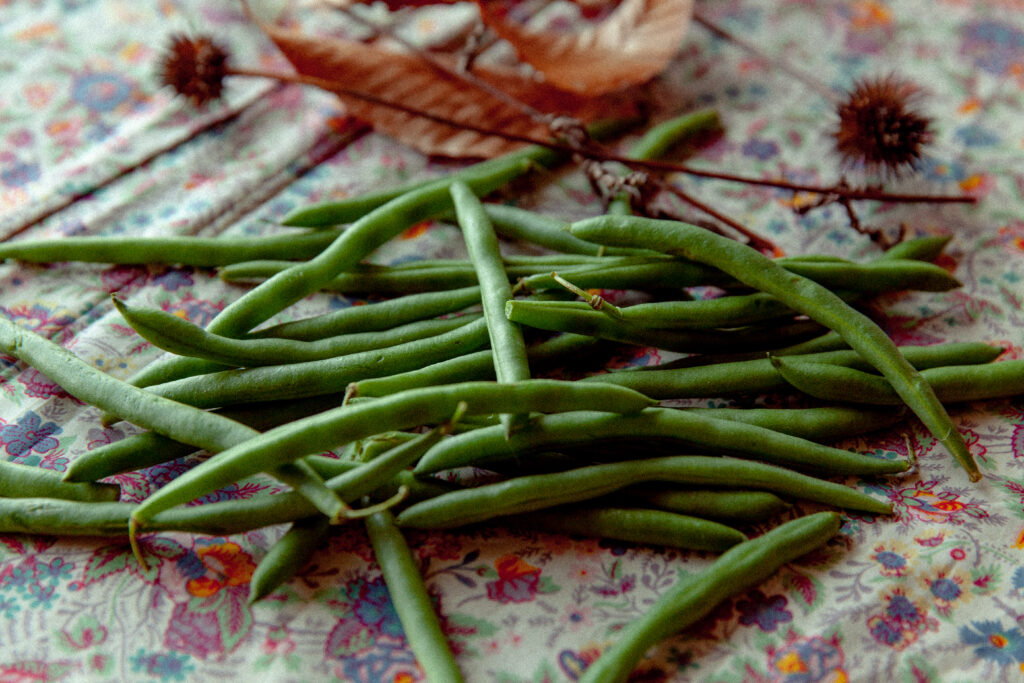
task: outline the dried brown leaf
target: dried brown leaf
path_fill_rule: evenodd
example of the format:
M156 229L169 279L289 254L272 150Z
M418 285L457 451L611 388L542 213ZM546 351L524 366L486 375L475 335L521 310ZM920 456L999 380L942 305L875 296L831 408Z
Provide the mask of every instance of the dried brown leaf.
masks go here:
M551 139L546 125L537 122L514 106L439 70L418 56L342 39L313 36L280 27L265 25L264 29L300 75L330 81L321 86L336 93L351 115L370 122L377 129L427 154L455 157L492 157L522 145L505 139L459 128L457 124L470 124L501 132L544 140ZM475 76L541 111L575 116L584 121L632 114L632 107L566 93L544 84L529 80L516 71L491 70L474 70ZM340 90L393 102L455 122L455 127L353 97Z
M572 92L591 95L600 95L644 82L661 72L678 50L691 20L694 0L623 0L604 20L592 25L585 25L576 31L567 33L530 29L507 18L504 3L487 0L478 0L484 21L489 27L515 47L521 59L542 72L548 83Z

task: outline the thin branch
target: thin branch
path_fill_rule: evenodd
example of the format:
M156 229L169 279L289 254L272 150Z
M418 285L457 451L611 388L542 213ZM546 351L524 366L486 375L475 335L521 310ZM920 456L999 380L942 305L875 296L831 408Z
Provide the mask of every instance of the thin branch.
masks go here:
M312 86L426 119L442 125L468 130L482 135L498 137L510 141L541 146L570 154L580 154L597 160L619 162L633 169L637 168L678 173L746 184L773 187L794 192L806 192L830 195L851 200L866 200L899 203L976 203L976 198L969 195L888 194L876 188L854 189L834 186L830 187L790 182L785 180L760 178L695 169L687 165L664 161L636 159L616 154L591 144L580 146L492 129L472 123L453 120L395 102L351 90L336 81L303 75L239 68L227 68L227 75L260 77Z
M694 9L693 21L710 32L736 45L760 61L769 65L783 72L817 92L830 101L835 102L839 100L837 93L825 83L808 73L795 68L785 62L767 54L753 44L728 31L719 25L713 22L700 12Z
M664 182L662 190L669 192L694 208L712 217L740 233L748 239L750 246L764 253L772 254L777 253L778 249L773 243L758 235L742 224L692 196L676 186Z

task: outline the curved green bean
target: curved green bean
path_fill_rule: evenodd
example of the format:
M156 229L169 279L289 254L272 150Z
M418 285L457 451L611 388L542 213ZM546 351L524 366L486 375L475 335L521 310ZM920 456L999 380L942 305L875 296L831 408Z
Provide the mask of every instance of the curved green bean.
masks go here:
M724 330L714 330L695 328L658 328L617 319L588 307L584 308L567 307L561 304L573 302L544 302L510 299L505 302L505 314L508 319L519 324L550 331L583 334L612 341L687 353L722 352L732 350L767 349L791 344L795 341L823 334L823 328L815 322L801 320L778 326L760 325Z
M899 259L907 259L933 261L937 258L952 239L951 235L944 236L924 236L905 240L887 249L879 258L884 260Z
M83 502L46 497L20 498L0 498L0 533L21 533L37 535L123 537L128 536L131 516L138 504L125 502ZM147 522L147 531L176 531L217 536L226 536L315 516L319 513L310 501L291 491L245 499L225 500L193 506L186 506L160 512ZM408 501L421 500L449 492L453 487L437 480L420 481L405 471L372 495L376 499L383 499L400 487L408 488ZM319 456L308 456L305 460L327 478L360 467L359 463L346 462ZM350 500L349 492L342 488L337 491L343 499Z
M285 217L282 223L287 226L319 228L346 223L360 219L369 212L402 195L419 190L433 181L421 181L337 201L327 202L298 210ZM515 167L535 165L550 167L564 160L565 154L540 146L527 146L499 157L474 164L456 171L447 177L451 180L459 179L468 182L482 176L503 172L510 166ZM587 125L588 133L597 140L620 132L628 122L623 120L609 120L595 122Z
M603 217L574 224L571 232L586 239L622 246L654 247L713 265L756 289L772 294L791 307L834 330L887 378L901 397L920 419L937 440L943 443L974 481L980 480L981 475L963 438L927 382L901 355L892 341L874 322L849 306L823 286L782 268L755 250L729 239L683 223L628 217ZM886 266L902 261L879 261Z
M495 231L505 237L530 243L563 253L596 256L646 253L642 250L620 249L609 249L598 244L584 241L569 234L567 222L513 206L501 204L484 204L483 208L493 224ZM656 252L645 252L652 255Z
M532 511L603 496L631 485L653 481L703 486L725 486L756 489L848 509L878 514L891 514L891 506L854 489L768 464L714 456L675 456L589 466L563 472L518 477L500 482L447 493L409 506L396 517L396 522L405 528L446 529L475 523L500 516Z
M250 332L247 338L258 338L273 337L309 341L345 334L380 331L394 327L459 311L479 303L479 287L475 285L458 289L414 294L366 305L355 305L318 316L279 324Z
M689 412L713 418L742 422L812 441L831 442L893 426L904 418L905 410L878 410L841 406L822 406L820 407L792 409L774 408L685 408Z
M271 593L291 578L308 563L317 550L321 549L330 533L330 524L324 516L318 516L296 520L285 534L273 544L267 553L257 565L251 576L248 603L253 604Z
M618 640L584 671L579 683L624 683L645 652L661 640L691 625L710 612L723 600L747 590L766 580L785 564L825 544L839 532L841 517L833 512L821 512L788 522L725 552L709 567L700 573L681 579L642 616L628 624L618 634Z
M766 261L790 273L800 275L826 288L861 294L903 290L947 291L962 284L941 267L927 262L905 259L878 260L868 263L791 259L787 258L772 260L765 257ZM727 275L718 269L683 259L651 259L646 263L632 265L584 266L560 270L560 274L581 288L634 289L677 288L704 285L731 287L740 279L733 272ZM554 288L559 286L547 273L523 277L520 284L524 290L533 291ZM626 216L603 216L572 224L573 234L583 234L586 230L598 235L595 221L650 220ZM677 222L659 221L674 226Z
M368 351L383 349L445 333L463 326L481 316L474 314L444 319L417 321L382 331L348 334L311 341L270 338L231 338L211 333L201 327L163 310L131 306L114 297L114 305L136 332L159 348L180 355L196 357L234 367L255 367L314 361Z
M746 536L740 531L721 523L663 510L620 507L582 507L574 506L511 516L498 520L504 524L536 530L611 539L643 544L706 551L720 552L746 540Z
M643 486L622 491L622 498L628 501L639 501L644 505L702 518L719 519L734 523L762 523L792 508L788 502L769 492L753 490L674 489Z
M413 370L393 375L356 381L348 386L347 393L351 396L378 397L396 393L408 389L467 381L490 380L495 379L493 355L489 349L468 354ZM571 334L560 335L527 348L527 357L531 367L535 368L560 362L569 363L575 360L589 358L603 342L593 337Z
M47 497L78 501L105 502L116 501L120 496L120 486L113 484L72 483L63 481L59 472L53 470L0 460L0 496L11 498L26 498Z
M606 441L647 439L679 445L709 449L714 453L741 454L777 464L831 474L885 474L905 471L908 466L905 461L885 460L819 444L752 424L710 417L707 412L701 413L669 408L648 408L635 415L623 415L578 411L535 417L521 430L506 439L501 427L486 427L459 434L441 442L425 454L414 470L416 474L423 475L470 465L484 467L492 463L522 457L531 453L597 445ZM625 448L622 457L631 457Z
M201 448L215 451L257 435L257 431L236 421L164 398L138 388L111 376L78 358L69 351L37 334L21 328L5 318L0 318L0 349L32 366L58 384L68 393L83 401L120 416L133 423L178 441L190 443Z
M447 333L398 345L380 350L372 350L323 360L225 371L187 378L149 387L152 394L170 398L196 407L209 408L241 403L299 398L341 392L349 383L366 378L384 376L417 368L474 351L487 343L486 323L482 318Z
M477 274L471 262L459 259L447 261L413 262L396 266L373 266L361 264L321 285L320 290L347 294L370 293L387 295L434 292L441 290L470 287L478 284ZM241 284L264 281L291 268L295 264L287 261L263 260L232 264L219 269L218 276L222 281ZM525 278L556 269L592 268L590 265L581 265L568 257L554 261L548 258L536 257L520 259L506 256L506 274L510 280ZM625 265L635 257L605 256L609 267Z
M773 358L772 362L784 380L799 390L820 399L883 405L901 404L901 399L883 377L851 368L806 361L789 361ZM1009 360L985 365L960 365L939 367L923 370L921 374L932 387L939 399L944 402L960 402L1001 398L1024 394L1024 360Z
M71 461L63 475L63 480L69 482L92 482L124 472L141 469L187 456L198 450L196 446L180 442L152 432L142 432L93 449L79 455ZM219 412L222 416L239 422L260 431L337 406L342 402L343 396L339 394L314 397L307 399L235 406Z
M644 303L619 308L622 324L643 326L660 329L692 329L726 327L734 327L794 316L794 311L780 302L775 297L761 293L745 295L725 296L711 299ZM517 300L517 306L543 310L555 318L560 310L570 315L575 312L583 316L595 313L589 304L583 301L549 302Z
M656 366L623 370L585 377L582 381L611 383L632 388L656 399L715 397L737 393L755 394L772 392L787 387L786 382L767 357L755 359L660 369ZM987 344L966 342L919 346L902 346L896 348L918 370L952 364L986 364L999 356L1002 350ZM786 354L786 358L798 358L811 362L862 368L872 367L854 350L837 350L797 355Z

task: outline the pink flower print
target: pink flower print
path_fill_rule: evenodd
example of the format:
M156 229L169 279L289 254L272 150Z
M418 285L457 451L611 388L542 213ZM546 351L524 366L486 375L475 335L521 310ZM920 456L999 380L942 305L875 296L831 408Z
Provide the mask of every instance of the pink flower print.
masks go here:
M68 395L55 383L50 380L44 375L33 368L29 368L18 377L18 381L26 387L26 395L35 398L44 398L67 397Z

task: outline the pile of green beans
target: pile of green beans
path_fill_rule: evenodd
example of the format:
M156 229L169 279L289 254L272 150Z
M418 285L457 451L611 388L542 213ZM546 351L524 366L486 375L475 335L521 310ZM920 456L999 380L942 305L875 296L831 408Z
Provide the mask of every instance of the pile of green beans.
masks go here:
M909 469L909 461L857 453L835 446L838 439L893 427L905 411L843 404L907 405L975 478L981 475L942 404L1024 394L1024 361L993 362L1002 350L980 342L899 348L857 308L874 293L906 290L945 291L960 283L933 262L949 238L929 237L903 242L867 264L814 255L769 259L748 247L685 224L634 217L621 196L606 215L574 223L479 199L537 165L551 165L559 156L540 148L526 148L439 179L303 209L283 222L315 230L256 240L173 238L131 241L91 238L0 245L0 259L169 264L217 268L225 282L266 279L227 307L205 329L172 315L115 299L112 304L142 337L169 354L126 382L114 379L52 342L0 318L0 349L37 368L79 399L145 430L76 458L64 475L0 461L0 532L128 537L139 563L146 562L137 536L165 531L228 535L272 525L289 525L252 574L250 602L266 597L302 569L337 524L363 522L413 652L430 680L462 680L403 532L407 529L446 529L487 522L544 532L581 534L723 554L707 570L681 580L587 670L582 681L623 681L647 648L836 534L842 517L834 511L799 517L801 500L877 516L891 513L890 504L828 476L895 476ZM459 223L470 259L425 260L390 267L363 261L413 222L439 216ZM139 503L118 503L119 489L101 479L204 451L210 456ZM658 367L592 373L577 381L544 379L542 368L577 366L600 372L600 359L624 344L652 346L689 355ZM299 320L268 322L303 297L332 288L393 298ZM655 128L633 147L636 157L655 158L678 141L719 125L714 112L698 112ZM799 390L813 408L659 407L658 401L759 395ZM291 489L265 498L184 506L202 496L262 471ZM619 307L583 290L639 289L654 301ZM509 239L559 254L506 254ZM723 290L716 298L693 300L686 288L710 286ZM490 470L486 485L449 474ZM783 514L797 518L766 531Z

